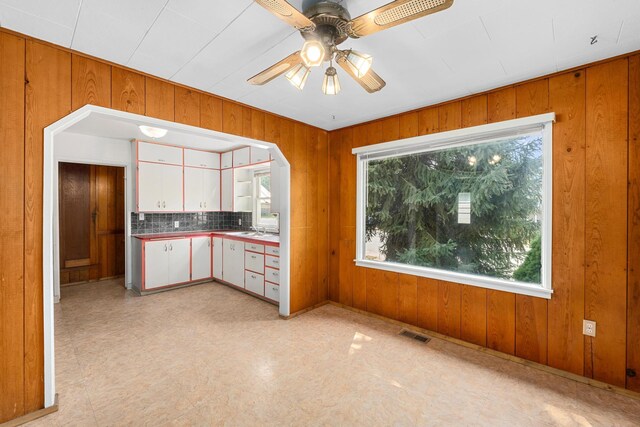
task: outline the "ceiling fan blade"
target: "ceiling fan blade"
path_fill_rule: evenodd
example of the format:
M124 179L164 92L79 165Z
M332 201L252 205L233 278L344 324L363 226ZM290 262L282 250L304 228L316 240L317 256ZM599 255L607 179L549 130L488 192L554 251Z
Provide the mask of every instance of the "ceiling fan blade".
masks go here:
M336 61L341 67L344 70L365 89L368 93L374 93L379 91L386 86L386 82L376 73L370 68L364 76L360 77L356 74L356 72L348 62L344 53L340 53L336 55Z
M354 38L363 37L419 18L434 13L447 9L452 5L454 0L397 0L353 19L349 23L349 35Z
M250 84L257 85L263 85L267 83L286 72L294 66L302 62L302 58L300 56L300 51L299 51L292 54L268 68L247 80Z
M285 0L256 0L254 1L276 16L290 25L301 31L312 31L316 28L313 22Z

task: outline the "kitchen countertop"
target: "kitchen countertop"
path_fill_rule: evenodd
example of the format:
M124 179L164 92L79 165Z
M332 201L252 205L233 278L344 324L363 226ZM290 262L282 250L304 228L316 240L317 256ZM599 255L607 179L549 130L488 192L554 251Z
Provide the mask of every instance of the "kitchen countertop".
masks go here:
M236 238L240 240L254 241L266 243L272 243L279 244L279 235L270 234L264 235L257 235L249 231L232 231L226 230L224 231L192 231L168 233L152 233L131 235L133 237L142 240L169 239L195 237L201 236L220 235Z

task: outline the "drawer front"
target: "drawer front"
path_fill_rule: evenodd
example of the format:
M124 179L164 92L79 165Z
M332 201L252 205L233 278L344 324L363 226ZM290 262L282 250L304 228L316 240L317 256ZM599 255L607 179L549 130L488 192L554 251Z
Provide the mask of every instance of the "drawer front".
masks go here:
M266 258L265 262L266 266L274 268L279 269L279 261L280 261L278 257L271 256L267 255Z
M245 245L245 249L251 251L255 252L264 253L264 246L259 244L251 243L246 243Z
M183 152L181 148L156 144L142 142L138 142L138 161L143 161L168 164L183 165Z
M274 284L266 283L265 287L264 288L265 291L264 296L271 300L279 302L280 300L280 293L279 286Z
M270 268L266 268L265 271L265 280L272 283L279 284L279 277L280 273L279 270Z
M279 256L280 252L280 250L279 246L266 246L265 251L266 254L271 255Z
M264 276L259 274L247 271L245 273L245 289L249 291L263 296L265 295Z
M251 252L245 252L245 269L262 274L264 274L264 255L259 254Z

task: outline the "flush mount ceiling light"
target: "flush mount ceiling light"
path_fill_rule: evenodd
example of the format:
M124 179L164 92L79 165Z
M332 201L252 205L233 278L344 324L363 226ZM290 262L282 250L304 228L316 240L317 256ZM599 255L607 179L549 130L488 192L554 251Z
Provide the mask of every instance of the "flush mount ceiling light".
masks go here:
M168 130L160 128L142 125L138 126L141 132L146 136L154 139L163 137L167 134Z
M373 59L370 55L349 49L341 50L337 47L349 38L360 38L449 8L455 0L396 0L353 19L347 9L334 1L322 0L300 12L285 0L253 0L258 4L299 31L305 40L303 48L258 74L247 80L250 84L263 85L283 74L299 89L303 88L311 68L319 66L324 62L336 61L338 65L369 93L377 92L385 86L386 82L371 69ZM340 90L335 69L331 66L326 71L322 89L325 94L332 94L327 77L334 77L336 93ZM303 71L300 65L305 69L303 75L297 75Z

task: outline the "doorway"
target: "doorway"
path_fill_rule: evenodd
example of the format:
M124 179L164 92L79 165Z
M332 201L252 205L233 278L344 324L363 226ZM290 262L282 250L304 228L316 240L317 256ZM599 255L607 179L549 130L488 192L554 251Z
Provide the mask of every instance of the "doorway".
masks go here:
M59 196L60 286L117 278L125 274L125 167L59 162Z

